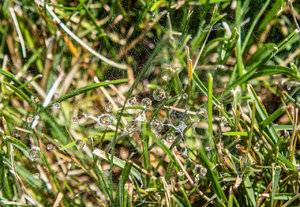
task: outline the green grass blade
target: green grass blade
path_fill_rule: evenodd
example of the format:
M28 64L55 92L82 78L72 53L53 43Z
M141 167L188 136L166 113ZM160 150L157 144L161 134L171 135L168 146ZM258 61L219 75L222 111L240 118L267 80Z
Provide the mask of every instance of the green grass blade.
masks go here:
M110 85L126 83L129 80L125 79L119 79L117 80L107 81L103 82L95 83L89 85L78 89L76 89L52 101L47 107L49 107L55 103L59 103L67 99L71 98L80 94L82 94L94 89L101 87L107 86Z
M259 124L262 125L264 127L265 127L270 124L278 118L285 112L286 108L286 106L281 106L283 107L280 107L269 116Z
M255 103L257 112L260 119L262 121L266 120L268 116L267 112L265 108L261 102L259 98L256 94L252 86L249 85L248 87L248 91L252 99ZM276 131L275 130L272 126L267 126L266 128L268 133L269 133L271 139L273 143L277 143L277 142L279 138Z
M119 202L119 206L122 207L126 207L127 203L127 199L125 199L125 194L127 194L126 190L125 189L125 184L129 177L131 168L132 167L132 163L128 162L127 161L122 172L120 180L118 186L118 193L119 193L117 197Z
M275 196L278 186L280 180L281 168L278 166L273 165L272 168L272 187L271 202L271 206L274 206L274 200Z

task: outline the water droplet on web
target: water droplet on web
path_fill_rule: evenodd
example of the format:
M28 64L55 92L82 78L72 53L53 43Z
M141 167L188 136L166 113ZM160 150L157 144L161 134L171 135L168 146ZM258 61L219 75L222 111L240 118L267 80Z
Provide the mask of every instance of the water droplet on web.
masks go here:
M57 103L54 103L52 107L54 108L52 109L60 109L60 103L56 102Z
M181 155L184 157L187 157L188 156L188 152L187 148L185 148L181 151Z
M13 131L12 134L13 137L17 137L16 138L21 136L18 131Z
M128 99L127 103L131 106L137 105L138 102L136 97L132 97Z
M200 165L197 164L195 167L197 171L198 171L200 176L206 176L207 172L207 170L204 166Z
M73 124L77 124L79 121L77 117L72 117L72 122Z
M149 98L144 98L141 100L141 104L146 108L148 108L152 106L152 100Z
M33 161L37 161L39 158L39 148L37 147L32 147L34 148L30 149L29 154L30 159Z
M159 132L161 132L163 129L163 123L159 122L161 121L153 120L150 124L151 128L156 131Z
M110 102L106 102L108 103L105 103L104 109L107 113L111 113L113 111L113 107L111 103Z
M184 173L180 170L179 172L178 170L177 176L179 177L183 177L184 175Z
M86 145L86 143L80 139L79 139L77 140L76 141L76 145L77 149L81 149L85 147Z
M159 89L154 90L153 95L154 100L159 101L161 101L165 99L166 97L166 93L163 89L157 88Z
M38 97L36 97L32 96L31 99L34 103L39 103L40 101Z
M166 74L165 74L161 77L162 79L162 80L166 82L170 80L170 76Z
M131 122L133 123L128 124L125 129L126 133L129 133L127 134L131 135L139 130L138 124L135 122Z
M108 114L102 114L97 117L99 124L100 125L104 126L108 126L113 124L114 117L112 115Z
M170 117L172 120L173 121L177 122L178 124L178 121L184 119L185 118L185 114L174 110L173 109L170 113Z
M141 111L137 113L135 120L137 122L142 122L146 120L145 113L142 111Z
M32 116L28 116L26 120L28 123L32 123L33 121L33 117Z
M235 147L235 148L239 150L243 147L239 144L236 144Z
M48 151L52 151L54 149L54 145L50 143L46 145L46 148Z
M201 178L201 175L197 173L195 177L195 182L199 182Z
M180 121L178 126L176 127L176 131L180 132L178 133L183 133L184 131L187 127L188 126L184 123L186 122Z
M169 134L168 136L167 134L166 140L168 143L172 143L176 140L176 136L173 134Z
M208 152L212 150L213 149L209 146L205 146L205 150Z
M182 96L183 101L184 100L188 99L188 94L187 93L183 93Z

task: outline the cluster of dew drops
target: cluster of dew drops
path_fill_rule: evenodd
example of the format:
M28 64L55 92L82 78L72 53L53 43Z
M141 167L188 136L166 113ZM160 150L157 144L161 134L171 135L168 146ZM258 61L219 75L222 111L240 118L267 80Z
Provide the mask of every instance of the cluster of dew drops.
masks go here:
M135 95L127 100L125 109L129 112L133 114L133 119L128 122L122 130L123 133L131 135L135 132L139 131L142 123L147 121L146 114L152 107L153 103L151 98L147 97L143 98L139 102ZM104 107L105 113L101 113L100 115L96 116L89 114L83 114L84 119L93 119L97 124L99 126L104 129L109 129L114 130L117 123L117 117L113 113L113 107L111 103L106 103ZM182 135L187 126L182 120L179 124L175 126L169 123L163 123L161 120L153 119L150 123L151 128L154 132L158 133L162 131L164 127L168 127L172 128L177 132L178 132ZM159 103L167 99L167 95L166 91L160 88L156 88L152 94L153 100ZM72 117L72 121L74 124L78 124L79 120L77 117ZM171 142L175 140L174 136L168 136L166 141Z
M158 88L153 91L152 95L152 99L148 97L142 98L139 102L135 95L127 100L126 107L128 107L128 111L133 112L134 116L133 120L129 121L123 129L123 133L129 135L133 135L133 133L138 132L142 122L148 121L147 120L145 113L153 108L154 108L152 100L157 101L155 102L160 103L168 98L166 91L161 88ZM168 134L163 141L170 146L176 139L177 141L178 134L181 140L184 132L187 127L186 121L179 119L176 125L170 122L166 123L157 119L153 119L150 123L150 126L153 132L158 136L166 127L176 132L174 133L168 133ZM86 121L89 118L93 119L97 125L105 129L110 129L114 130L117 123L117 119L113 113L113 108L112 104L108 103L104 105L104 112L97 116L94 116L90 114L82 114ZM200 178L205 176L207 172L206 168L199 164L196 164L194 170L193 168L193 173L195 173L195 181L198 182ZM40 148L33 146L29 152L29 156L32 161L37 161L40 156ZM76 147L82 148L86 144L81 140L77 140ZM49 151L53 150L56 147L51 143L46 145L46 150ZM79 117L72 117L71 120L73 124L79 124ZM52 109L56 110L60 109L60 103L55 103L52 105ZM25 122L31 123L34 121L34 117L28 116ZM176 175L180 178L185 176L183 172L179 171ZM188 98L186 93L183 93L181 97L184 101ZM187 154L187 150L185 150L181 155ZM141 106L137 108L134 106Z

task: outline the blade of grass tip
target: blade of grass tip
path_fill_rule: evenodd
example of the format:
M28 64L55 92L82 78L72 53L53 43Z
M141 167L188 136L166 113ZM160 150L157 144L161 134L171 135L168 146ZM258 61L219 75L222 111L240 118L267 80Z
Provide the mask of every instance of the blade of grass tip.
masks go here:
M193 79L195 83L195 84L202 93L206 96L208 96L208 90L204 84L199 78L196 73L193 73ZM214 105L219 106L220 104L220 103L216 97L212 96L213 97L213 101Z
M143 158L145 168L147 171L150 170L151 165L150 164L149 147L149 136L147 136L147 129L146 124L143 124L142 128L142 132L143 148L143 156L144 160Z
M208 169L209 175L211 177L214 190L217 196L221 201L226 202L227 202L227 199L223 190L218 179L214 164L208 159L207 154L201 142L199 149L199 154L200 158L204 164L207 169Z
M237 67L239 76L242 76L244 73L245 68L244 66L242 54L242 47L241 43L242 39L242 32L241 27L243 15L242 1L238 0L236 5L235 16L235 26L237 29L238 35L239 33L238 39L236 43L236 51ZM248 4L250 0L246 0L244 3L244 5Z
M269 116L268 115L267 119L263 120L260 124L261 126L265 127L270 124L282 115L285 111L287 107L288 106L282 106L280 107L276 110Z
M191 205L189 199L185 190L183 187L180 187L180 190L183 196L184 204L185 207L191 207Z
M282 8L285 2L284 0L273 0L271 6L272 4L272 8L267 10L268 11L264 13L264 17L260 22L258 29L258 31L264 30L266 27L275 16L278 15L278 11Z
M244 177L244 186L246 191L246 195L245 196L247 195L249 199L249 200L253 207L257 206L256 205L256 203L254 191L252 184L252 182L250 180L249 175L248 175Z
M106 194L110 201L113 201L112 190L114 189L111 187L109 188L108 186L106 177L105 177L103 172L101 168L95 164L94 169L96 173L96 175L98 179L98 186L100 190Z
M6 85L10 88L15 92L17 96L24 100L31 106L34 108L35 108L35 104L33 102L28 96L28 95L18 88L11 84L3 81L0 82L5 85Z
M272 187L271 202L271 206L276 206L274 205L275 199L274 201L275 196L278 186L280 180L280 176L281 170L280 166L275 166L275 164L272 164Z
M77 42L84 48L92 54L104 62L113 67L125 70L127 69L127 66L124 64L117 63L105 57L99 53L97 52L83 41L70 30L59 18L54 12L52 7L47 4L44 0L35 0L35 2L37 5L45 8L53 19L53 21L57 23L69 36Z
M266 120L268 116L267 112L265 108L261 102L259 98L256 94L252 86L250 85L248 85L248 91L250 95L255 103L256 107L256 109L261 120ZM277 142L279 138L278 135L273 127L274 126L268 126L266 127L268 134L269 132L270 137L272 140L273 144Z
M248 79L248 80L264 76L268 76L278 74L286 75L287 77L300 81L300 78L298 72L293 70L294 69L286 67L274 65L262 65L261 67L260 65L260 70L256 71L250 79Z
M102 82L94 83L91 84L78 89L76 89L54 100L49 104L45 107L48 108L54 104L55 103L59 103L67 99L71 98L80 94L82 94L94 89L98 88L99 87L107 86L111 84L120 84L125 83L129 80L125 79L116 79L118 80L106 81Z
M20 43L22 51L23 57L24 58L26 58L27 57L25 43L23 36L20 29L16 15L14 9L11 7L8 8L13 21L14 27L15 25L16 30Z
M13 191L13 187L12 180L9 178L11 177L10 173L8 169L4 167L3 162L1 157L1 165L0 170L1 180L0 180L2 196L3 196L9 199L12 199L14 195Z
M19 80L14 77L16 76L11 73L7 71L6 71L2 68L0 68L0 74L1 74L8 79L16 84L16 87L22 86L23 84L23 83L19 81ZM29 95L30 97L31 93L28 89L23 87L22 90L28 97Z
M212 152L215 152L215 144L213 138L213 100L213 78L211 74L209 72L208 77L208 101L207 105L208 123L208 137L209 145L212 150Z
M131 168L132 167L132 163L128 162L126 162L125 166L122 172L120 180L118 186L118 195L117 197L119 201L119 206L121 207L126 206L127 200L125 200L125 193L127 194L126 190L125 189L125 184L129 177Z
M210 35L213 27L218 21L224 17L224 15L218 15L217 17L214 15L218 14L217 9L218 11L218 7L219 6L215 5L213 10L212 17L210 21L210 27L203 42L202 44L201 42L201 47L197 55L193 68L194 71L198 64L198 63L203 52Z
M241 52L243 55L243 51L244 52L249 40L256 25L258 21L264 13L266 9L270 2L270 0L266 0L266 1L263 6L260 10L258 14L255 17L250 27L244 40L242 45Z
M248 151L250 151L252 143L252 139L254 134L254 127L256 115L256 107L255 102L252 101L251 104L252 105L251 108L251 125L249 135L247 146Z

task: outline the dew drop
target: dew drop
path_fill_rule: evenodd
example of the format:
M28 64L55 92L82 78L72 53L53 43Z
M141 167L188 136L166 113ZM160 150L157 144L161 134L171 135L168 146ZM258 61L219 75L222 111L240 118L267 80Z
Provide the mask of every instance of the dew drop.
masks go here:
M184 100L188 99L188 94L187 93L183 93L182 96L183 101Z
M284 137L288 138L290 135L290 133L286 130L283 131Z
M28 123L32 123L33 121L33 117L32 116L28 116L26 120Z
M141 104L146 108L153 106L152 105L152 100L149 98L144 98L141 100Z
M72 117L72 122L73 124L77 124L79 121L77 117Z
M153 120L150 125L152 129L158 132L161 132L163 129L163 123L159 122L161 121Z
M183 177L184 175L184 174L181 170L180 171L179 170L177 174L179 177Z
M162 80L166 82L170 80L170 76L166 74L165 74L161 77L162 79Z
M198 167L199 174L202 176L206 176L207 172L207 170L204 166L200 165L196 166Z
M166 137L166 141L169 143L173 143L176 139L176 136L172 134L170 134Z
M104 107L104 109L107 113L111 113L113 111L113 107L111 103L107 102Z
M60 103L57 102L53 104L53 109L60 109Z
M79 139L75 141L77 142L76 143L77 149L81 149L85 147L86 145L86 143L80 139Z
M30 159L33 161L37 161L39 157L39 148L37 147L33 147L29 152Z
M165 99L166 98L166 94L164 90L159 88L155 90L154 89L153 96L154 100L159 101L161 101Z
M242 149L242 145L238 144L236 144L235 148L239 150Z
M176 131L177 131L181 133L185 132L184 131L187 127L188 126L184 123L186 122L180 121L178 126L176 127Z
M128 104L131 106L137 105L138 102L136 97L132 97L128 99Z
M131 135L136 132L137 132L139 128L138 127L137 123L135 122L131 122L133 123L128 124L125 130L127 134L128 133L130 135Z
M181 153L181 154L183 157L187 157L188 156L188 152L187 148L184 148Z
M106 126L112 125L114 119L112 115L108 114L102 114L97 117L99 124L99 125Z
M46 145L47 152L48 151L52 151L54 149L54 145L50 143Z
M32 96L31 99L33 102L38 103L40 102L39 98L37 97Z
M199 182L201 178L200 174L196 174L195 177L195 182Z
M146 120L145 114L144 111L141 111L137 113L135 120L137 122L142 122Z

